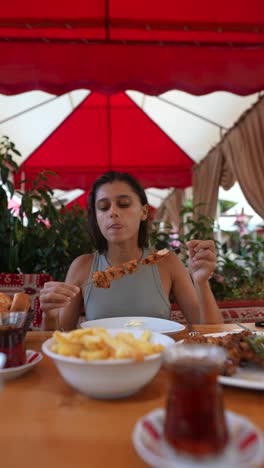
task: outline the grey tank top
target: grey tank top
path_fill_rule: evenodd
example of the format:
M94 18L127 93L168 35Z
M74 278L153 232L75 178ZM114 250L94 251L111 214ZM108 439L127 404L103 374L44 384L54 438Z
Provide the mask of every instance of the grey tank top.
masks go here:
M139 269L134 273L112 281L110 289L97 288L90 284L86 289L84 296L85 313L87 320L92 320L104 318L127 316L145 316L169 319L171 308L170 303L163 289L157 265L143 265L139 264ZM104 255L96 252L93 261L88 281L92 281L92 274L96 271L102 271L109 267L109 265ZM150 249L144 249L143 258L150 254Z

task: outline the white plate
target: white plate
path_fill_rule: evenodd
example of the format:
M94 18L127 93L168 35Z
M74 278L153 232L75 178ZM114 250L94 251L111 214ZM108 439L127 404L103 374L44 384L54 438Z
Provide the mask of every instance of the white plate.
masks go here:
M181 455L171 448L164 438L163 430L165 413L165 409L157 409L142 417L136 424L133 434L133 444L138 454L146 463L155 468L221 468L225 467L232 468L254 468L262 466L264 459L263 436L260 430L249 420L237 414L227 410L225 414L230 437L230 441L224 452L217 457L204 459L201 461L197 461L188 456Z
M128 331L132 329L139 330L145 330L147 329L153 332L162 333L175 333L184 330L185 326L179 323L169 320L157 318L149 317L141 317L129 316L127 317L116 317L83 322L81 325L82 328L100 327L107 328L123 328Z
M236 373L231 376L219 376L219 380L222 384L226 385L239 387L249 389L260 390L264 390L264 375L263 368L250 366L243 368L238 366ZM220 337L232 333L238 333L242 330L226 332L219 333L205 334L204 336ZM263 332L255 332L259 335L263 335ZM183 342L182 339L178 344Z
M24 374L34 367L42 358L43 357L41 353L33 350L26 350L26 355L27 363L23 365L15 367L0 369L0 380L1 380L5 381L14 379Z

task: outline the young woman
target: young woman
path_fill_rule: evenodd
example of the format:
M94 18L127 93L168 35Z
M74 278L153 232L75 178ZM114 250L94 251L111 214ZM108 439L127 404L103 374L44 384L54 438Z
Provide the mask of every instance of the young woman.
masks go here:
M138 264L138 270L134 273L112 281L110 288L97 288L92 283L92 274L96 271L103 271L112 266L117 266L133 259L141 260L152 252L148 247L149 213L146 195L143 188L135 178L126 173L120 173L112 171L97 179L92 187L89 197L88 219L90 235L96 249L95 253L82 255L74 260L68 271L65 282L47 282L40 294L40 304L44 314L43 327L51 329L56 327L68 330L76 327L80 314L84 307L87 320L119 316L149 316L169 319L171 308L169 298L171 291L188 322L197 323L215 323L220 321L220 313L209 285L208 280L215 268L216 258L214 242L210 240L203 241L195 240L187 242L190 255L190 274L174 252L170 252L161 262L149 265ZM91 284L82 287L87 281Z

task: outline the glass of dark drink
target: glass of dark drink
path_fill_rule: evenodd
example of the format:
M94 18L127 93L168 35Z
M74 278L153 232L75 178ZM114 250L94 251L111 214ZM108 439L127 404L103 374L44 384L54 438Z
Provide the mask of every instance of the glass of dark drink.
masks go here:
M173 345L165 351L165 364L168 371L169 381L169 386L164 430L166 439L172 447L176 449L178 453L201 457L220 454L228 443L228 433L225 419L221 386L218 383L217 378L225 358L225 351L216 345Z
M23 326L27 316L27 312L8 312L0 313L0 351L6 355L6 361L4 367L7 368L12 367L16 367L25 364L26 360L26 357L24 345L24 339Z

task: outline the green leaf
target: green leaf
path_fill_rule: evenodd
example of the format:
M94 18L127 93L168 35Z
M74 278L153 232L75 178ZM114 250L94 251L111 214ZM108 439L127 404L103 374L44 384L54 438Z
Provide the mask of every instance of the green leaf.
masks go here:
M1 178L4 185L7 182L9 173L9 169L6 166L2 165L1 168L0 172L1 174Z
M14 161L11 159L9 161L9 154L8 156L9 164L11 165L15 172L18 172L19 168L18 164Z
M3 187L0 186L0 214L3 215L7 209L8 207L8 199L7 194Z
M16 155L21 156L21 154L17 149L13 148L12 149L12 150Z
M15 190L14 184L9 180L7 180L6 184L8 189L10 193L10 197L12 198L14 194Z
M21 203L21 207L27 216L30 217L32 214L33 203L32 198L29 197L27 193L26 192L22 198Z

